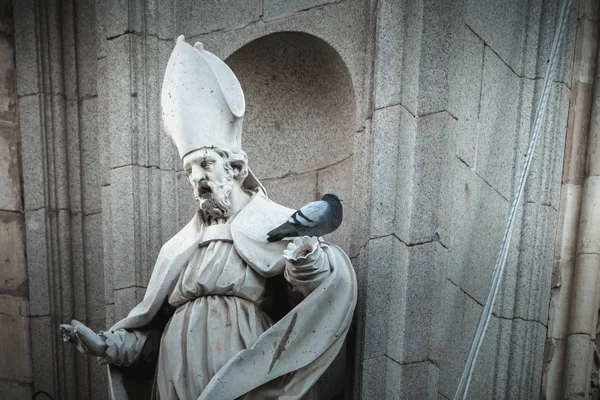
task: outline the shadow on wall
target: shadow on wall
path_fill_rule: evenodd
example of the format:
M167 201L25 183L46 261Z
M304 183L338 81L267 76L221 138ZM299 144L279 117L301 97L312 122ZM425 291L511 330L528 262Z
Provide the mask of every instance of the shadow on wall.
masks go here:
M297 208L320 197L327 192L337 193L344 200L344 222L338 231L327 237L348 252L350 247L351 231L353 144L355 125L355 98L351 78L346 66L336 50L324 41L312 35L295 32L280 32L263 37L249 43L231 55L226 61L238 78L244 91L247 103L242 146L248 154L250 165L265 187L271 199L290 208ZM340 354L318 384L321 399L333 399L344 391L345 348Z

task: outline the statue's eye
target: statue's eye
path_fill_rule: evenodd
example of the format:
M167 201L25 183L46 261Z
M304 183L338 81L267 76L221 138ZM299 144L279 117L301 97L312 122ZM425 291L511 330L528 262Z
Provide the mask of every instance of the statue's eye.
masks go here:
M186 166L185 169L186 174L189 175L192 173L192 168L188 166Z
M213 162L211 161L204 161L201 163L201 167L204 169L208 169L207 170L212 168Z

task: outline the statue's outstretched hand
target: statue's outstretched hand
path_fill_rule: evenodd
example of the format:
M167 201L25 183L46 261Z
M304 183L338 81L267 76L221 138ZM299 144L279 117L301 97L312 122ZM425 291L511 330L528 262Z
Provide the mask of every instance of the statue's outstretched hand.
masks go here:
M82 323L76 320L72 320L71 325L67 324L60 325L61 334L64 342L72 343L79 351L87 355L91 355L101 357L105 357L107 346L104 339Z

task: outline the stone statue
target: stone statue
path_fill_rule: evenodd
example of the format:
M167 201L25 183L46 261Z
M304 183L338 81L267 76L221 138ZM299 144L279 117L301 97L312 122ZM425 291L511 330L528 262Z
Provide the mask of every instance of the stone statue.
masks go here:
M164 79L161 99L164 128L177 147L199 206L198 212L186 226L162 247L143 299L127 316L105 332L95 333L77 321L61 326L63 340L74 343L81 352L99 357L99 362L108 364L112 398L117 399L149 398L190 400L277 399L299 399L309 394L312 386L331 363L341 348L351 322L357 294L356 278L351 263L342 250L315 237L304 236L289 240L269 242L266 234L285 223L294 211L272 202L248 166L246 153L241 149L241 131L245 102L240 83L226 64L198 43L193 47L179 37L168 63ZM149 376L152 390L146 392L141 382Z

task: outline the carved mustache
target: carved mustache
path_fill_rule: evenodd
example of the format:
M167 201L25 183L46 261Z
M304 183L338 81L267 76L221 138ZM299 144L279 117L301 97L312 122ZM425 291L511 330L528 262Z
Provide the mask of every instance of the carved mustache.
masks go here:
M213 183L207 180L202 180L196 185L195 189L195 193L196 197L201 197L206 194L213 193L214 193L215 189L215 187Z

